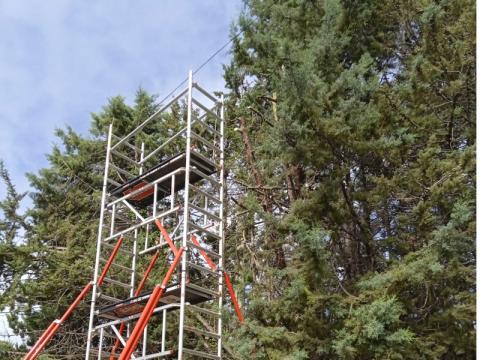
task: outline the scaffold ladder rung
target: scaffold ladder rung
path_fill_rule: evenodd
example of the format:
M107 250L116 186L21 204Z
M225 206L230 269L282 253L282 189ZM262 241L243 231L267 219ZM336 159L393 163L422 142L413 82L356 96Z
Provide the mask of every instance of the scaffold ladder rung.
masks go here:
M196 157L200 158L203 161L212 167L212 168L216 169L220 166L213 161L209 159L200 153L200 152L192 150L192 153L194 153Z
M193 190L198 193L202 195L219 204L221 203L221 200L218 198L193 185L190 185L190 189Z
M134 164L134 165L138 165L138 163L134 160L123 154L115 150L112 150L111 153L121 158Z
M192 222L188 222L189 226L199 231L199 232L216 239L219 240L221 239L221 236L210 231L203 227Z
M204 173L198 169L196 168L191 168L191 171L204 179L209 181L212 185L218 188L222 187L221 186L221 183L216 180L212 177Z
M217 253L213 251L197 245L190 241L187 242L188 247L191 247L196 249L200 251L203 251L207 254L218 259L221 258L220 254Z
M192 262L187 262L188 267L204 272L211 275L218 276L218 273L214 271L210 270L210 269L200 265L196 264Z
M115 186L116 187L120 187L121 185L120 183L112 179L108 178L107 181L109 183Z
M184 329L187 331L195 333L198 335L200 335L216 339L219 339L221 336L215 333L203 330L188 326L184 326Z
M203 121L203 120L199 118L193 123L195 124L199 124L205 128L206 130L219 137L221 137L221 135L218 131L214 129Z
M98 297L111 302L116 303L120 302L121 300L111 296L103 294L104 293L99 292L98 294L97 292Z
M130 289L133 287L129 284L126 284L120 281L116 280L106 277L104 279L105 282L122 287L126 289Z
M217 153L221 153L221 152L220 148L219 148L206 139L196 133L192 131L191 133L191 137L197 140L198 140L204 144L212 150L216 151Z
M218 101L220 100L216 98L206 90L197 83L196 82L192 84L193 86L194 87L201 93L212 101L216 103L220 102Z
M205 315L209 315L217 318L221 316L222 315L218 312L203 308L199 306L189 304L188 307L190 309L193 311L205 314Z
M216 355L196 350L184 348L182 353L194 355L210 359L216 359L220 360L222 358Z
M132 272L135 271L130 268L116 263L114 261L111 265L115 267L129 272ZM101 262L105 262L105 264L108 260L104 258L100 258L100 259Z
M164 351L140 357L137 357L136 360L146 360L158 358L169 356L174 354L174 351L172 350L168 350L170 351Z
M200 102L194 98L192 98L192 102L203 110L210 115L217 119L221 121L221 118L210 109L205 106Z
M218 216L217 215L212 213L209 211L190 203L189 206L193 209L201 213L202 214L207 216L207 218L210 218L215 220L216 221L221 221L222 219Z
M108 164L115 170L124 175L129 177L134 178L135 176L129 172L119 167L112 163Z

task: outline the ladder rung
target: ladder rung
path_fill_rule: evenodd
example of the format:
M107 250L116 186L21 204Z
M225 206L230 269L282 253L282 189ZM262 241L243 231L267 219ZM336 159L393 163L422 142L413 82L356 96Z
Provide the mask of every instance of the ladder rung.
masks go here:
M216 164L211 160L197 151L193 150L192 149L192 153L196 154L194 155L200 158L205 162L207 163L212 167L216 169L220 168L218 167L220 166ZM198 166L198 163L194 161L193 160L193 164L197 166ZM204 167L203 165L202 167Z
M220 337L218 334L203 330L198 329L193 327L188 326L184 326L184 330L196 333L196 334L205 336L217 339L221 338Z
M219 292L208 289L191 283L190 282L187 286L192 289L197 291L205 293L215 297L217 297L219 296Z
M208 175L196 168L192 168L191 171L195 173L204 179L207 180L213 185L217 187L220 187L221 185L222 184L210 176Z
M145 360L158 358L167 356L175 354L174 353L174 351L170 350L166 351L165 351L147 355L142 357L136 357L136 360Z
M115 150L112 150L111 153L119 157L136 165L138 165L138 163L134 160L123 154Z
M216 359L220 360L221 359L219 356L196 350L188 349L184 348L182 353L194 355L210 359Z
M199 85L200 84L194 83L193 86L201 93L212 101L216 103L220 102L218 101L220 100L216 98L206 90Z
M109 178L107 178L107 182L113 185L118 187L122 185L121 184L114 180Z
M209 109L200 102L194 98L192 98L192 102L203 110L210 115L221 121L221 118L210 109Z
M134 271L130 268L123 265L118 264L114 262L111 265L118 268L126 271L132 272ZM109 260L102 258L100 258L100 262L101 261L105 263Z
M195 305L188 305L188 309L189 308L194 311L202 313L208 315L212 316L217 317L217 318L221 316L221 314L217 312L203 308L200 307Z
M202 233L206 234L206 235L214 238L218 240L222 240L221 239L220 235L213 233L198 225L194 223L189 221L188 223L189 225L190 226L195 229Z
M188 247L192 247L200 251L204 251L206 254L216 258L221 258L221 256L217 253L213 251L197 245L190 241L187 241L187 243Z
M217 221L221 221L222 219L218 216L210 212L209 211L195 205L191 203L189 203L189 205L190 207L206 216L214 219Z
M221 153L221 149L216 146L209 141L204 138L196 133L195 132L191 132L191 137L201 142L211 149L219 153Z
M221 133L217 131L217 130L213 128L209 125L205 123L202 119L197 119L195 122L195 124L199 124L205 128L205 129L213 134L219 136L217 137L221 137Z
M136 177L135 176L129 172L123 169L122 169L119 167L110 162L110 164L109 165L114 169L120 173L121 173L126 176L130 176L132 178Z
M115 303L121 302L122 300L116 298L100 293L99 292L98 297L112 302Z
M103 246L114 249L113 248L115 247L115 244L110 243L103 241L102 242L102 246ZM129 251L125 250L121 248L117 250L120 252L131 256L133 256L133 253Z
M189 185L189 188L192 189L197 192L205 196L213 201L214 201L219 204L221 203L221 201L220 199L193 185Z
M131 289L131 285L130 284L126 284L116 280L106 277L105 276L104 281L114 285L117 285L127 289Z
M147 253L151 252L166 246L168 244L165 240L164 242L155 245L143 250L139 251L139 255L143 255Z
M219 275L217 272L213 271L208 268L191 262L187 262L187 265L192 268L209 274L215 276Z
M124 141L120 144L130 147L133 150L140 152L142 150L132 144L126 141ZM113 138L118 141L119 141L123 139L114 134L112 134L112 138Z

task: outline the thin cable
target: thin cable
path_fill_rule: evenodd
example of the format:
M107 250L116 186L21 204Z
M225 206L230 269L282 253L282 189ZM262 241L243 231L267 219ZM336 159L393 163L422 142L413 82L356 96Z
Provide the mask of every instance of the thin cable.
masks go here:
M217 50L206 60L192 72L192 76L196 74L205 66L212 60L223 50L229 45L245 31L243 29L236 34L227 42L223 45ZM161 104L171 96L183 85L188 81L188 77L182 81L167 95L159 102Z

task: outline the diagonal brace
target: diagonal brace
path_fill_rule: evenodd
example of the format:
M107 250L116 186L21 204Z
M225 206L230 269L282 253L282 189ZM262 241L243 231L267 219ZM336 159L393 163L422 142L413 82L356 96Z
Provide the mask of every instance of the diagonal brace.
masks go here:
M227 272L223 269L223 274L227 288L229 292L235 311L240 323L244 324L244 317L237 300L233 288L230 278ZM200 250L200 253L213 271L217 271L217 266L203 250ZM196 246L201 247L201 246L195 235L192 235L192 241Z

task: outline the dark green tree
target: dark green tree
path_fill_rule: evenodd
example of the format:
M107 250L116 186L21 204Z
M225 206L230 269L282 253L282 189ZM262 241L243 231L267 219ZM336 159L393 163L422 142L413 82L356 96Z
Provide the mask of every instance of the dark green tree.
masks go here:
M238 214L229 233L230 249L233 245L245 291L243 299L250 323L235 333L232 343L245 358L272 359L465 359L474 357L475 280L474 273L475 79L474 1L423 2L391 1L250 1L235 28L233 60L225 69L225 78L231 91L229 111L232 131L229 142L232 214Z

